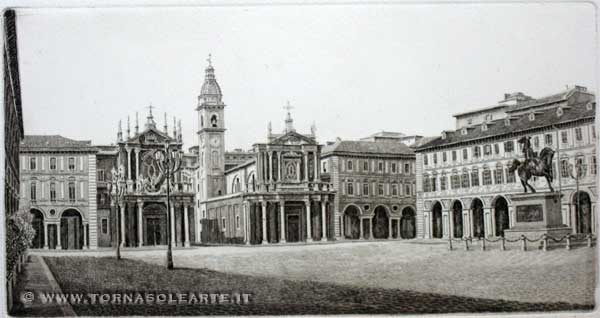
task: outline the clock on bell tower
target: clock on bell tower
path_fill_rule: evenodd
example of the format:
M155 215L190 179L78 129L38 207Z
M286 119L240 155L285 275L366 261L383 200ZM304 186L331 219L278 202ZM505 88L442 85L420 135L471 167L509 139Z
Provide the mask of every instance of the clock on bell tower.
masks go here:
M205 79L198 97L198 105L196 109L198 113L199 131L198 129L199 152L199 181L200 187L199 200L203 201L207 199L225 194L224 159L225 159L224 136L225 129L224 120L224 109L225 105L222 101L222 95L220 87L216 80L210 56L208 62L209 64L205 70Z

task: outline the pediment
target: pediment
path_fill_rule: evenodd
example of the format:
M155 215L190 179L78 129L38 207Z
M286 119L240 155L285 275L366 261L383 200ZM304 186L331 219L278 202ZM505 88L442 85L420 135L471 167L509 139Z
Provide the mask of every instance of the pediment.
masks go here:
M310 138L298 133L294 132L289 132L271 141L269 144L286 145L315 145L316 143L315 139Z
M151 144L163 144L168 141L172 141L175 140L163 132L160 131L153 128L150 128L134 136L127 141L128 143Z

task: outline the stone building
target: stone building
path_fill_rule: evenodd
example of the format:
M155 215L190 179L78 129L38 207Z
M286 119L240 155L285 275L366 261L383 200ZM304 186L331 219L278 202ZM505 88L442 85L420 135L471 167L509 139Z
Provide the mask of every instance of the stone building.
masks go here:
M334 193L330 185L322 182L320 177L319 162L321 147L317 142L313 131L309 134L301 134L296 131L288 108L284 131L280 134L273 134L269 123L267 142L254 144L252 152L225 152L224 138L225 128L224 113L225 105L222 100L221 88L216 80L213 66L209 65L206 69L206 77L198 98L199 144L198 197L202 222L202 242L262 244L334 239L332 204Z
M523 136L530 136L535 153L548 146L556 152L553 159L554 181L552 187L561 193L562 219L564 224L571 227L574 233L596 233L595 204L597 197L596 181L597 177L595 117L595 96L584 87L576 86L563 92L539 98L532 98L522 93L506 94L503 100L492 106L455 115L457 129L444 131L437 137L420 144L416 150L417 176L417 237L430 238L500 236L515 223L516 215L511 196L524 191L515 173L508 170L513 158L524 159L516 141ZM546 179L530 180L538 191L549 191ZM574 170L577 165L582 166L582 173L577 179Z
M415 238L415 153L398 138L389 138L390 135L396 137L405 135L387 132L386 137L360 141L340 140L329 144L324 148L320 159L323 178L331 182L336 193L333 203L335 234L339 239L364 239Z
M41 136L26 135L20 145L21 175L21 199L29 203L33 217L33 223L36 233L33 243L34 248L78 249L91 247L96 248L98 243L96 237L97 228L96 209L96 154L98 150L92 146L90 141L79 141L56 135Z

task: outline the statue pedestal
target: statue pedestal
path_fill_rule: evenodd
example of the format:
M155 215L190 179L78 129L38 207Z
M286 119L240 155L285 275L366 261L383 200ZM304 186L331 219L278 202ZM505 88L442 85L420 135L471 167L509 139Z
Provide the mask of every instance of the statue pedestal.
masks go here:
M512 240L519 238L523 235L532 240L537 239L544 234L559 239L563 236L572 232L571 228L563 224L562 219L559 197L561 194L550 192L545 192L541 193L526 193L513 195L511 198L514 204L515 212L514 227L504 231L506 238Z

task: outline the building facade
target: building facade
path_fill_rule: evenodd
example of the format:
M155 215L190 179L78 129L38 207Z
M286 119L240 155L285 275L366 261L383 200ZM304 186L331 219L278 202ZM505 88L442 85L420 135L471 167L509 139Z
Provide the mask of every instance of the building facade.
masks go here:
M516 174L509 171L513 159L523 160L524 156L516 140L524 136L531 137L531 144L536 154L545 146L554 150L552 187L558 192L557 197L561 202L563 223L573 229L573 233L596 233L595 203L597 199L596 184L597 175L595 117L595 96L583 87L576 86L563 92L535 99L521 93L506 94L504 99L496 105L455 115L456 119L456 130L443 131L441 135L422 144L416 149L417 176L417 236L428 238L503 236L503 231L513 226L517 216L511 199L512 195L525 192ZM544 178L533 178L530 182L539 191L550 191Z
M36 232L32 247L37 248L76 249L92 247L97 247L96 233L96 157L97 149L91 145L91 141L81 141L69 139L58 135L44 136L29 136L24 137L20 147L21 172L21 200L29 203Z

